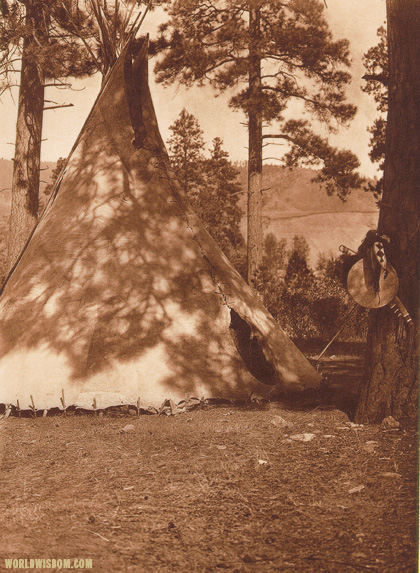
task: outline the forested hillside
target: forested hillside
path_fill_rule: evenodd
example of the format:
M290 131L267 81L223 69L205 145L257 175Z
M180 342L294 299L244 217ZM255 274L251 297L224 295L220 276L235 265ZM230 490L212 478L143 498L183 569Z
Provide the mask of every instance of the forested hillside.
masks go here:
M373 195L362 190L352 193L344 203L336 196L329 196L318 184L313 182L314 172L308 169L290 169L268 164L264 169L264 212L265 232L275 234L278 239L285 238L290 247L294 236L304 236L310 246L309 261L314 268L320 253L331 253L337 257L339 244L344 244L351 248L356 249L369 228L376 227L378 210ZM5 256L7 226L10 209L13 162L8 160L0 159L0 264L2 264ZM244 214L241 227L243 235L246 236L246 189L247 169L246 164L236 165L243 190L240 204ZM45 201L44 189L49 181L55 163L43 163L41 194L41 203Z
M342 244L356 250L368 230L377 226L378 210L373 194L362 190L353 191L344 202L336 196L328 196L318 183L312 181L316 173L309 169L290 169L273 165L266 165L263 172L264 201L263 206L265 233L274 233L278 239L285 238L290 246L294 236L304 236L310 245L309 262L315 267L319 253L331 253L335 256L339 256L338 247ZM236 165L239 171L243 190L246 191L247 165ZM244 193L241 201L242 211L246 213L246 194ZM244 217L242 224L242 233L246 233L246 221Z

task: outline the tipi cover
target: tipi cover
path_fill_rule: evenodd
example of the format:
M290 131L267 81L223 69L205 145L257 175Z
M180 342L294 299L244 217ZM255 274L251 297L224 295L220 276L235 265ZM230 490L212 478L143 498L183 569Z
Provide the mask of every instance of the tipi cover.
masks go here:
M63 390L66 403L90 408L94 397L97 408L122 403L136 403L139 396L143 405L159 405L165 398L210 397L246 398L253 394L266 394L274 384L286 391L317 387L321 378L280 328L207 233L185 199L175 178L159 131L148 86L146 40L125 49L108 78L75 145L47 208L5 285L0 301L0 403L29 406L31 394L37 409L59 407Z

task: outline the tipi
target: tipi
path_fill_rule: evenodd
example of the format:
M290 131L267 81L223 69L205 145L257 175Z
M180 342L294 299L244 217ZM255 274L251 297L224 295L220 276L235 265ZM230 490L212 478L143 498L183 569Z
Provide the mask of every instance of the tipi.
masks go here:
M143 405L159 405L166 397L175 400L193 396L243 398L267 392L274 384L287 391L319 386L320 377L280 328L209 236L183 196L173 174L158 128L148 85L147 41L143 39L126 48L111 72L76 143L44 213L4 287L0 302L0 403L27 407L31 394L38 409L59 408L63 389L68 404L90 407L95 396L97 408L120 403L134 403L139 396Z

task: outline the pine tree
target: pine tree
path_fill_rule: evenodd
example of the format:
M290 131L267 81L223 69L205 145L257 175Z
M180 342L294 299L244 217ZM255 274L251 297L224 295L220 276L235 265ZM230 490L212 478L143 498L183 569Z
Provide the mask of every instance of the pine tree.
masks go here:
M0 24L0 47L3 66L0 70L2 74L3 89L7 88L15 71L14 60L21 60L20 82L12 190L12 203L9 232L7 267L12 268L37 221L39 204L39 180L42 128L46 87L62 85L64 78L82 76L92 73L94 68L87 52L81 44L67 32L64 8L74 11L74 17L82 24L83 16L75 3L68 0L61 2L54 0L27 0L23 2L3 2Z
M308 264L309 246L305 238L301 236L295 236L293 240L293 247L289 254L288 263L286 269L285 282L291 290L302 289L307 289L310 285L313 279L313 274Z
M170 156L173 169L181 186L195 211L200 217L205 227L229 258L235 259L236 251L242 244L242 238L240 230L240 223L242 214L238 204L241 191L241 186L238 180L238 172L229 160L229 155L223 148L223 141L219 138L213 139L213 147L210 151L210 158L204 157L204 146L203 133L196 118L184 108L181 112L179 117L170 128L172 135L168 142Z
M44 110L63 106L54 105L45 107L45 103L52 103L45 99L46 87L69 87L68 78L84 77L100 69L104 77L116 59L128 37L136 32L141 22L142 13L139 7L143 3L136 0L115 0L111 9L106 1L92 0L2 0L0 24L0 87L3 91L13 85L13 79L17 73L14 63L21 61L19 98L12 189L12 206L9 230L7 267L12 268L37 221L39 206L39 177L43 116Z
M181 112L179 117L169 129L173 133L168 142L170 159L178 180L184 192L192 203L197 196L199 187L203 181L202 166L204 159L203 151L204 147L203 133L200 127L197 119L184 108Z
M310 251L310 247L306 238L302 235L296 235L293 237L292 248L289 254L289 260L292 253L297 253L301 259L308 263L308 259Z
M277 240L276 236L272 233L268 233L264 239L264 243L263 266L270 269L275 274L284 269L286 260L286 254L287 240L285 239Z
M417 424L418 388L419 273L420 205L419 183L420 179L420 78L418 71L420 64L420 25L418 0L387 0L387 30L389 61L388 68L388 106L383 197L381 201L378 230L390 237L392 250L390 263L397 269L399 280L398 296L409 311L414 324L405 337L398 336L398 328L392 312L388 307L370 311L365 370L365 378L356 414L356 421L375 423L390 415L402 422Z
M328 254L324 253L319 253L317 262L316 269L318 273L321 277L343 282L343 260L342 256L336 257L331 253Z
M223 142L220 138L214 138L213 147L210 151L211 157L204 161L204 182L198 198L199 211L206 227L228 257L233 256L236 249L242 245L242 238L240 227L242 212L239 206L239 199L242 192L238 177L238 172L230 161L228 152L222 148Z
M381 171L384 171L386 130L386 115L388 107L388 52L386 30L382 25L377 31L379 41L377 45L369 49L364 56L364 65L367 72L362 78L367 82L362 88L363 91L373 96L380 114L369 129L371 134L370 145L371 149L369 153L370 158L373 163L378 163ZM375 185L369 184L370 189L374 192L375 196L379 198L382 192L383 186L383 176Z
M168 84L178 81L188 85L209 83L219 91L233 90L234 94L230 101L231 108L243 110L248 117L248 224L247 239L249 280L262 261L263 245L262 220L262 144L281 138L289 148L283 159L288 166L303 164L320 167L317 180L326 186L328 193L336 193L343 199L351 189L359 186L362 180L355 172L360 162L351 152L330 147L327 140L314 132L307 119L290 119L287 112L290 103L298 101L302 108L302 115L309 115L334 131L340 125L347 125L356 112L355 107L345 102L344 89L350 79L348 42L344 40L334 41L323 14L323 3L319 0L292 0L286 3L279 0L217 0L211 3L201 0L173 3L170 12L170 21L162 26L154 50L164 53L155 68L158 81ZM276 132L267 133L268 126L276 126Z

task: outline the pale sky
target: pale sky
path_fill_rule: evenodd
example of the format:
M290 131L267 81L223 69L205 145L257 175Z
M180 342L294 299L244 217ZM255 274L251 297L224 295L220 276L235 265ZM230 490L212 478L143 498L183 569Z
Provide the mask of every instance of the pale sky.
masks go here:
M358 157L361 163L360 171L371 178L378 172L368 157L368 144L370 136L366 129L372 123L378 113L371 97L361 91L363 71L362 55L378 41L376 31L383 24L386 14L386 0L327 0L328 8L325 12L335 39L346 38L350 40L353 66L352 70L353 80L347 91L348 101L357 105L358 112L349 129L343 130L336 136L329 136L330 144L350 148ZM177 118L183 107L198 118L208 148L213 138L221 137L232 160L245 160L247 156L247 131L242 124L244 116L229 109L227 96L215 97L215 93L209 88L191 88L187 90L183 87L164 88L153 83L153 59L150 63L150 85L162 136L166 143L170 134L169 127ZM52 161L68 155L92 106L100 87L100 74L94 77L74 82L73 86L79 91L48 89L46 98L59 103L73 103L74 107L48 111L44 115L42 159ZM0 158L13 158L17 107L17 88L13 88L12 97L8 91L3 94L0 101L0 123L1 127L0 148ZM143 33L155 31L158 15L153 12L143 23ZM266 156L278 156L281 148L270 146L266 151Z

